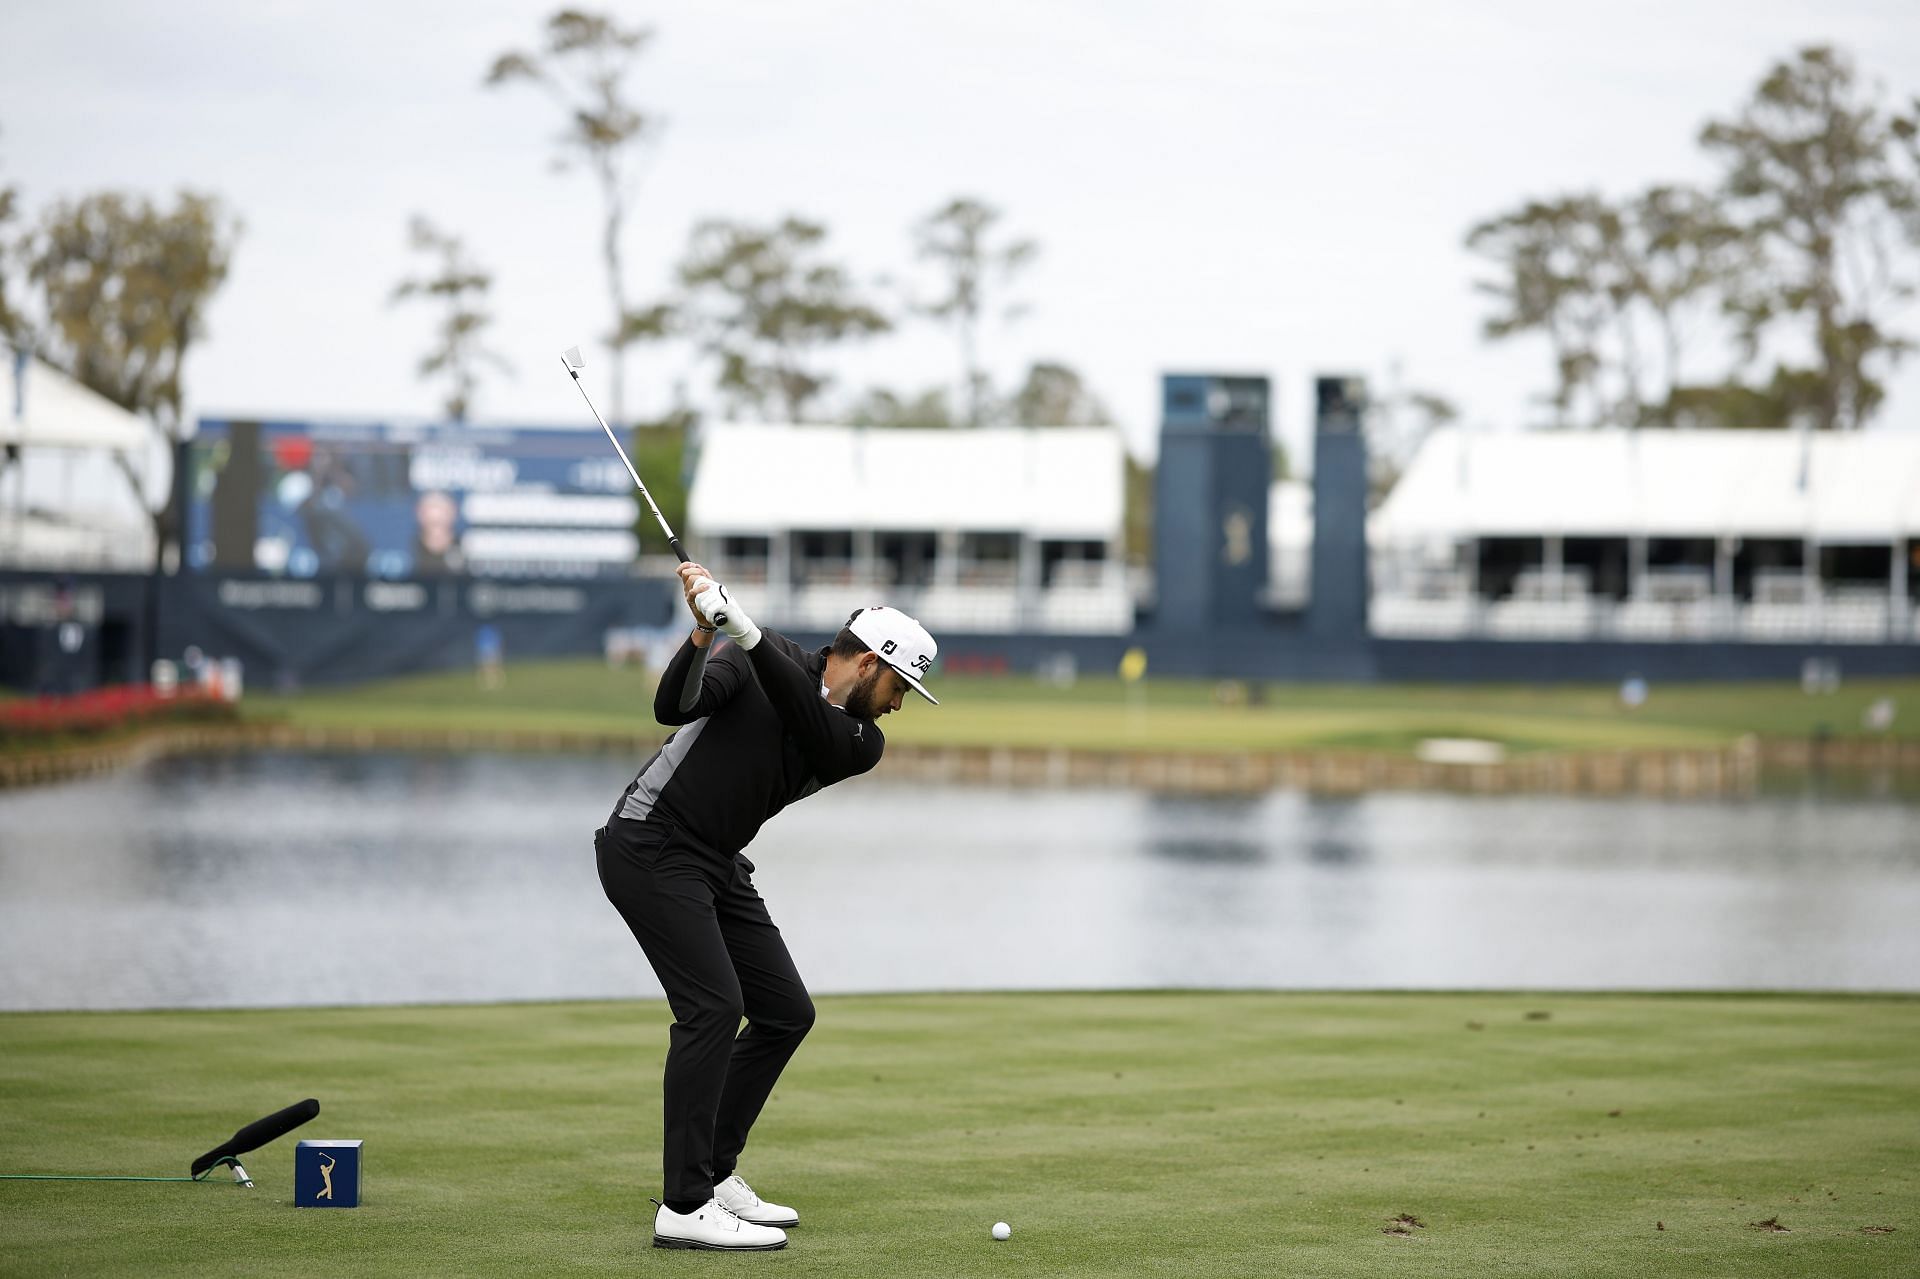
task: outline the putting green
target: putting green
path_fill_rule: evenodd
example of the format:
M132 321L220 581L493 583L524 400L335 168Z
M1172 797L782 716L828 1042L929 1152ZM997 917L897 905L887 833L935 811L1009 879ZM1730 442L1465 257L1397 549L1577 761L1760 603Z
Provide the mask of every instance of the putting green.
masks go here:
M8 1172L174 1173L245 1121L310 1094L323 1101L318 1121L246 1160L260 1186L0 1181L7 1274L505 1275L755 1268L815 1276L1786 1276L1906 1276L1920 1270L1920 1000L1910 998L1463 994L1119 993L822 998L820 1022L765 1112L742 1170L764 1193L804 1213L787 1252L735 1262L650 1250L646 1196L657 1192L658 1083L668 1017L661 1003L121 1014L14 1014L0 1017L0 1162ZM364 1207L349 1212L291 1208L292 1141L301 1136L365 1139ZM1010 1242L988 1237L996 1219L1013 1224Z

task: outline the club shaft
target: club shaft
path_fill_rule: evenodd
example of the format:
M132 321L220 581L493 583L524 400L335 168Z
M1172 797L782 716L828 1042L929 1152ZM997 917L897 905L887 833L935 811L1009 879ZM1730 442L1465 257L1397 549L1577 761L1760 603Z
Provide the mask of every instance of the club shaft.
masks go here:
M594 405L579 377L578 371L563 358L563 364L625 466L632 480L667 539L670 547L683 564L691 558L686 554L673 531L665 519L616 435Z

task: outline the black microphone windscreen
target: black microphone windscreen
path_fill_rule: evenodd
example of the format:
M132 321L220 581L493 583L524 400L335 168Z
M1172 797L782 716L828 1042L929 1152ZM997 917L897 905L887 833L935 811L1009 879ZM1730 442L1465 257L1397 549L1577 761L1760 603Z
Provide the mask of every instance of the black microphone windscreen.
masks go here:
M246 1153L272 1141L316 1117L319 1111L318 1099L309 1098L253 1122L240 1129L229 1140L195 1160L191 1166L191 1174L197 1178L221 1159Z

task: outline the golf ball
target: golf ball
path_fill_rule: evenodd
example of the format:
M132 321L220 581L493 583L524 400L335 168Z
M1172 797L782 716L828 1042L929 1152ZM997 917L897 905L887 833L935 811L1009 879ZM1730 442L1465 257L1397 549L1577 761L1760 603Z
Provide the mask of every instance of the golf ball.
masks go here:
M996 1222L992 1228L992 1237L997 1240L1005 1240L1009 1238L1011 1233L1010 1226L1004 1222Z

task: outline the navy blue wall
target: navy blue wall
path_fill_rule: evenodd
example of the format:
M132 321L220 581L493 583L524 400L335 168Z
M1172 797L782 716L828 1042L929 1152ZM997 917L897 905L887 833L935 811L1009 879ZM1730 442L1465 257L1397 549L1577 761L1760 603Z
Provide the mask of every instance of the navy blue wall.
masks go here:
M1069 654L1083 675L1111 675L1127 647L1140 646L1149 656L1149 675L1316 682L1616 682L1635 675L1654 681L1798 680L1807 658L1835 661L1844 677L1920 675L1920 645L1552 642L1483 640L1371 640L1359 645L1329 646L1314 642L1299 618L1280 618L1260 630L1194 636L1144 630L1128 637L941 634L941 669L996 668L1031 672ZM824 643L825 636L803 636L804 643Z
M27 693L65 694L113 683L145 681L151 622L151 579L141 574L0 572L0 686Z
M1625 643L1476 640L1380 640L1328 645L1310 634L1303 614L1281 614L1252 627L1166 633L1147 625L1128 636L940 635L941 672L972 668L1029 672L1069 656L1083 675L1110 675L1129 646L1146 649L1150 675L1276 680L1401 681L1616 682L1633 674L1656 681L1797 679L1808 657L1834 661L1845 677L1920 674L1920 645ZM422 670L472 667L478 628L493 624L508 658L599 654L609 627L679 626L683 609L671 581L559 585L585 594L553 596L554 582L433 584L425 609L372 611L365 606L366 581L312 582L321 594L316 606L264 607L260 579L165 578L162 599L161 655L178 660L191 644L216 657L240 656L250 687L346 682ZM142 634L152 580L138 576L0 573L0 603L22 605L23 616L0 615L0 685L26 692L62 692L147 678ZM43 614L60 587L89 600L80 649L62 652L56 622ZM239 583L247 607L221 603L221 582ZM825 643L828 635L799 633L794 637L810 645ZM477 600L462 593L476 586L491 588Z
M420 671L474 666L482 631L490 629L506 660L602 653L607 630L678 625L683 613L677 581L658 579L616 581L449 579L427 582L388 582L358 578L298 580L197 575L168 578L162 598L159 653L177 661L190 645L213 657L240 657L249 682L260 688L353 682Z

